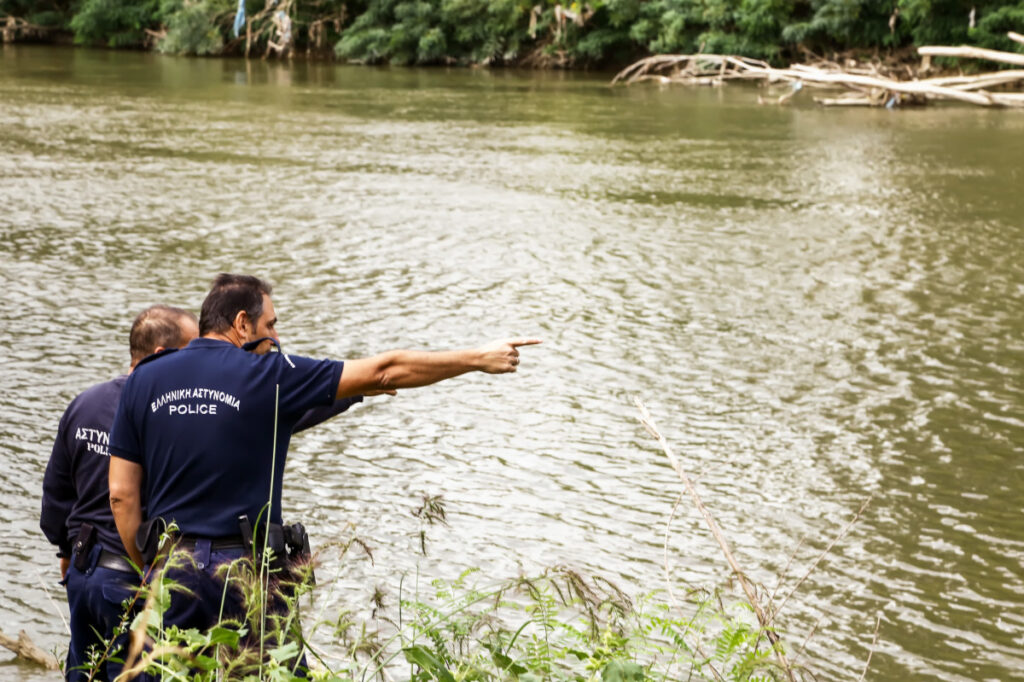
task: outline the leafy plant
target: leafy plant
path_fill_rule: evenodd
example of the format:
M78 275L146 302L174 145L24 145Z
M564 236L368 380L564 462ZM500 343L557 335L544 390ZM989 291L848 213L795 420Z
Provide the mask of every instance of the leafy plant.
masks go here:
M224 44L223 32L225 28L222 24L224 19L231 15L231 8L226 0L201 0L197 3L186 0L164 0L162 12L166 19L166 35L156 44L159 52L175 54L207 55L220 54Z
M146 30L158 28L162 20L159 0L83 0L70 23L76 44L99 45L106 45L110 47L141 47L148 42Z

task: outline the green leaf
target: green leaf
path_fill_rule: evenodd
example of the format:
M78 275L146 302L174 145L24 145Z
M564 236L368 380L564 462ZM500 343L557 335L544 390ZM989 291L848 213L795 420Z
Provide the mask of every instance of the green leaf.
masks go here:
M203 655L197 655L189 664L203 671L211 671L217 669L219 665L218 659Z
M237 649L240 639L240 633L234 630L220 626L215 626L208 633L209 643L213 645L222 645Z
M628 661L612 660L603 669L601 674L602 682L641 682L645 679L643 667L633 662Z
M507 655L501 652L497 646L490 649L495 665L503 671L513 673L511 674L518 676L528 671L527 668L517 663Z
M422 670L441 682L455 682L454 678L441 661L430 652L422 647L417 646L403 648L403 652L408 662L419 666Z
M294 641L292 641L270 650L269 654L272 658L280 663L282 663L297 656L300 650L299 643Z

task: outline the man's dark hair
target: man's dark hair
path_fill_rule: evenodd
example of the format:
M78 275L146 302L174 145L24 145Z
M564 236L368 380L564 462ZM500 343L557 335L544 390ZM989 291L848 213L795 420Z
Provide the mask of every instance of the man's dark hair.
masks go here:
M212 282L211 289L201 307L199 323L199 331L200 337L212 332L223 332L231 327L239 311L244 310L254 325L263 311L263 295L271 295L272 291L271 285L254 276L221 273Z
M195 314L180 308L158 304L143 310L135 319L131 327L129 341L132 367L159 347L178 348L187 341L180 322L182 318L187 318L195 322Z

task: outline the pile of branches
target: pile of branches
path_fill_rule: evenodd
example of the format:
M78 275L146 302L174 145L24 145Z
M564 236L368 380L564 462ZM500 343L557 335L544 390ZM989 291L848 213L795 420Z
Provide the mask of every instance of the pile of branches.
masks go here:
M22 18L19 18L12 15L9 15L4 18L0 19L0 42L7 43L12 43L18 40L27 39L39 39L49 37L53 29L52 27L42 26L34 24Z
M916 50L923 59L920 70L890 68L877 64L859 65L820 61L813 64L795 64L785 68L775 68L763 61L737 56L708 54L652 56L636 62L616 75L611 84L652 81L664 84L678 84L719 86L728 81L745 80L770 84L789 83L792 87L775 101L781 105L804 87L823 89L845 88L848 92L834 97L815 97L815 101L826 106L897 106L950 100L990 107L1024 107L1024 93L1005 90L1024 85L1024 69L1009 69L981 73L920 77L931 71L931 57L971 58L1024 67L1024 54L971 47L924 46ZM1008 37L1024 44L1024 36L1011 32Z

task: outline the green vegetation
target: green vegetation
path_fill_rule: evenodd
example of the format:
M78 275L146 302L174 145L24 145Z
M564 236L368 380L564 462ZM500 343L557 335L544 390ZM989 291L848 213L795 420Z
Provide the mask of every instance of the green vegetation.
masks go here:
M365 63L420 64L516 64L540 66L615 66L647 54L704 52L735 54L778 62L802 59L806 52L887 51L927 44L966 44L1010 51L1024 51L1024 46L1007 38L1007 30L1024 31L1024 0L595 0L562 4L549 0L530 2L523 0L245 0L248 25L236 36L232 35L237 4L231 0L72 0L44 2L0 0L0 26L10 18L10 39L32 39L44 34L70 33L78 44L149 48L177 54L274 54L308 53ZM290 26L281 28L281 12Z
M374 610L361 618L350 612L304 625L309 636L304 638L298 626L299 600L313 591L308 566L291 582L268 578L249 557L225 566L222 573L231 589L242 590L249 610L244 620L225 619L207 632L160 627L161 615L178 586L161 572L140 595L146 607L134 615L132 629L149 635L145 648L127 653L127 671L148 673L183 682L213 682L220 679L293 681L302 679L335 680L409 679L414 682L472 680L595 682L633 682L683 679L739 681L789 679L773 658L773 649L747 603L720 590L685 590L682 604L676 604L668 592L651 593L634 602L610 581L587 578L566 567L554 567L538 576L517 578L483 588L471 582L479 574L468 570L452 582L433 581L427 593L401 594L393 607L379 588L370 599ZM95 652L88 671L94 675L107 655L125 656L126 652ZM286 607L275 616L266 609L268 598L284 598ZM308 640L332 640L330 656ZM812 679L805 668L793 667L794 679ZM341 548L341 556L360 543L354 539ZM179 565L189 560L177 554Z

